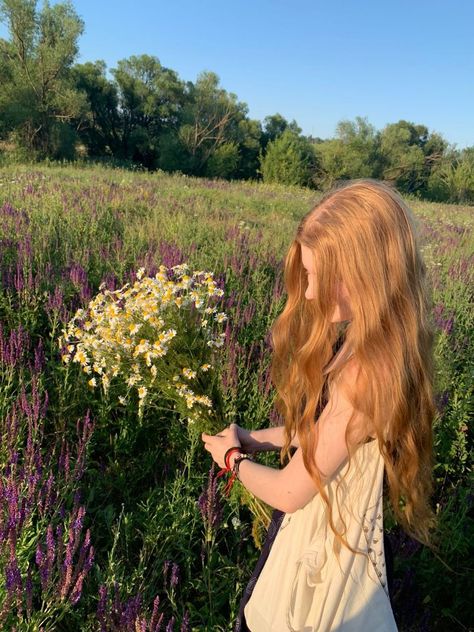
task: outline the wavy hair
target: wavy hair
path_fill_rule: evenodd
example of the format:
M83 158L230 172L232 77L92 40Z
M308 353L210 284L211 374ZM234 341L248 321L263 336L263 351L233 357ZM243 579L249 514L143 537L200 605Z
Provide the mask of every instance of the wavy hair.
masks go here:
M287 293L286 305L271 328L272 347L271 377L276 389L275 405L285 421L285 441L280 454L282 464L289 451L292 436L299 436L305 465L329 511L329 523L337 539L353 551L334 525L330 503L314 458L318 432L310 432L324 402L325 388L330 389L347 362L350 349L359 369L357 387L347 394L355 410L347 426L345 439L350 461L357 447L355 416L357 411L378 442L384 462L390 504L396 519L408 534L431 548L435 539L431 531L436 525L436 517L431 506L434 458L432 429L436 411L433 395L433 328L431 320L431 294L426 275L426 267L420 252L418 225L410 209L396 190L384 182L369 177L336 184L301 220L284 262L284 281ZM348 323L334 323L330 321L334 308L338 281L343 281L348 292L353 317ZM314 299L305 299L306 277L301 258L301 245L308 247L313 253L316 294ZM345 327L343 347L331 363L334 344L340 337L341 327Z

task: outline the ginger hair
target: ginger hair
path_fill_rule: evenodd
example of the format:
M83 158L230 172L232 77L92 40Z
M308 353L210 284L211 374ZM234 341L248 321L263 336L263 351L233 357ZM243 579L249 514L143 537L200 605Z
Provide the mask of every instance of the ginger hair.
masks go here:
M353 317L345 330L345 348L351 349L359 370L358 385L347 394L355 410L375 435L383 458L390 505L396 520L408 534L429 547L433 546L432 530L437 522L430 503L433 487L433 443L432 428L436 410L433 395L433 331L431 321L431 294L421 253L417 221L399 193L387 183L369 178L363 178L337 184L302 218L284 261L284 281L287 294L286 304L271 328L272 347L271 377L276 389L276 407L285 422L285 441L280 454L281 462L287 457L292 437L297 433L302 450L304 463L325 503L330 525L338 540L353 551L334 525L329 499L323 487L324 482L314 459L318 432L311 432L322 404L325 378L328 391L343 369L348 359L337 362L328 370L333 348L341 329L340 323L331 323L337 281L342 280L347 288ZM316 297L310 300L305 298L306 277L301 258L301 244L311 249L314 259ZM356 431L354 413L347 426L345 438L350 460L357 446L355 442Z

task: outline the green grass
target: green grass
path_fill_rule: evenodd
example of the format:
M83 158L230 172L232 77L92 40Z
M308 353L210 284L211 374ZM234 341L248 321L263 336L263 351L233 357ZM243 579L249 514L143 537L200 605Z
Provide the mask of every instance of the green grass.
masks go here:
M140 593L142 599L137 616L150 619L154 596L159 595L165 624L174 616L178 630L187 609L192 630L231 631L242 591L258 556L257 542L265 534L261 521L255 520L242 489L236 485L224 506L221 524L208 539L197 501L208 480L210 458L176 414L148 415L140 426L132 410L120 411L87 387L85 377L61 365L57 340L63 323L96 292L103 278L122 285L136 269L188 261L192 269L212 269L225 288L224 307L229 316L230 338L223 352L213 387L221 390L221 427L233 421L251 429L269 424L273 392L265 387L269 358L268 330L284 304L282 260L300 219L322 195L312 190L248 182L211 181L161 173L152 174L105 168L35 166L0 167L0 238L2 246L0 312L3 341L21 324L30 337L27 350L13 367L3 360L1 368L2 437L8 435L8 413L25 388L27 393L48 391L49 406L42 422L45 433L41 451L67 438L73 454L79 443L75 424L90 408L95 425L87 450L84 473L80 481L68 481L55 460L51 464L68 517L72 511L74 490L81 489L96 559L84 582L81 599L71 608L41 594L38 571L33 564L35 592L32 616L24 618L19 629L33 629L48 613L51 630L100 630L96 613L100 587L118 581L122 603ZM400 630L466 630L474 623L470 595L472 591L473 494L472 487L473 339L473 207L408 201L420 223L423 251L433 286L433 302L436 312L436 391L440 404L436 427L436 499L440 511L441 557L420 549L408 557L402 535L394 529L392 536L400 546L396 564L397 593L395 602ZM16 552L23 577L38 540L43 541L51 516L35 514L24 527ZM30 422L22 417L15 435L18 448L23 455ZM27 365L41 339L47 358L39 371ZM110 629L129 630L124 624L115 624L123 606L108 601ZM162 572L167 559L178 565L180 576L174 587ZM2 625L15 625L21 620L17 607L11 607ZM262 462L277 467L278 454L260 456ZM8 548L3 542L0 558L4 567L8 559ZM6 447L1 453L4 468L11 455ZM6 601L6 586L0 587L0 605ZM56 308L50 305L58 289Z

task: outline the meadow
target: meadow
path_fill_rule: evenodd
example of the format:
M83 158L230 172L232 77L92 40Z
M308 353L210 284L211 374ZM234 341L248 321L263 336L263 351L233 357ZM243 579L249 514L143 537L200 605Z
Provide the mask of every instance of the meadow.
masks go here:
M0 435L0 562L0 630L25 631L231 631L243 590L257 559L269 510L257 505L237 482L227 498L199 438L200 430L216 432L233 421L249 429L280 423L272 407L274 393L268 374L270 354L269 328L285 303L281 262L300 218L321 196L316 190L248 182L232 182L96 167L18 165L0 168ZM406 536L395 524L385 523L395 556L394 611L400 631L457 631L474 629L473 605L474 488L472 482L474 376L474 264L473 207L422 202L409 200L418 220L433 293L432 321L436 331L435 505L439 521L440 554L435 554ZM85 308L101 287L113 291L135 281L140 267L147 276L187 262L191 270L213 271L216 287L224 291L216 304L227 316L224 341L202 386L216 404L216 414L194 424L176 407L153 405L139 419L134 400L124 406L89 384L90 377L76 364L64 362L58 338L78 309ZM258 461L278 468L279 454L262 452Z

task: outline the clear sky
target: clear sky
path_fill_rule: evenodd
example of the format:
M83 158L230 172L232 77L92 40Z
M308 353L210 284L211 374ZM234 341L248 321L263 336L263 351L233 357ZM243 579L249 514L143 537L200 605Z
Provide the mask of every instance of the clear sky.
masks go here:
M81 62L103 59L110 70L120 59L144 53L158 57L163 65L176 71L181 79L194 81L201 70L212 70L218 74L222 86L248 105L250 117L262 120L266 115L278 112L290 120L294 118L306 134L326 138L334 136L337 121L362 116L378 129L400 119L426 125L430 131L436 131L459 148L474 144L474 0L235 0L73 0L74 7L85 23L85 30L79 41ZM6 30L0 27L0 36L6 37Z

